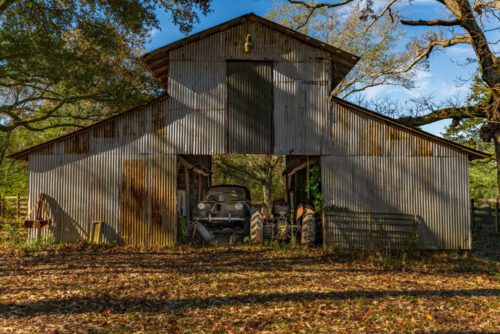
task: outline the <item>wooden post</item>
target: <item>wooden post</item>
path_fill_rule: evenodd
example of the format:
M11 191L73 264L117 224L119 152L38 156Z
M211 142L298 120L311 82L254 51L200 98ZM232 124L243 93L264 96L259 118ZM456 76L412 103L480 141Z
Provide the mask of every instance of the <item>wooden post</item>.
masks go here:
M373 245L372 246L373 242L372 229L372 224L371 213L368 213L368 219L369 233L368 238L369 244L369 248L372 249Z
M5 219L7 216L6 202L6 198L4 195L2 198L2 217Z
M19 221L20 217L20 196L21 195L17 194L17 198L16 215L16 221Z
M322 225L323 244L323 248L326 252L328 249L327 241L326 226L326 214L324 210L321 215Z
M475 203L474 199L471 199L470 202L470 215L471 225L473 229L475 227L474 212L474 207Z
M189 223L191 220L191 208L192 210L190 203L191 203L190 194L189 189L190 191L190 177L187 166L184 166L185 177L186 195L186 216Z

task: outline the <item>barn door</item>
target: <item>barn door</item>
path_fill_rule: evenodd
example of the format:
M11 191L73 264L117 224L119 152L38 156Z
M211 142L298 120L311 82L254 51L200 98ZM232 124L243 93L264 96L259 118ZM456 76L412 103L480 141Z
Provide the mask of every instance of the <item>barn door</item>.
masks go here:
M147 228L146 215L146 174L147 170L146 161L142 160L128 160L124 162L122 173L121 202L120 236L125 244L140 245L144 244L144 236Z
M228 124L226 140L226 151L229 153L273 153L273 82L272 78L273 68L271 62L244 61L227 61L227 78L228 100L227 104L228 110Z

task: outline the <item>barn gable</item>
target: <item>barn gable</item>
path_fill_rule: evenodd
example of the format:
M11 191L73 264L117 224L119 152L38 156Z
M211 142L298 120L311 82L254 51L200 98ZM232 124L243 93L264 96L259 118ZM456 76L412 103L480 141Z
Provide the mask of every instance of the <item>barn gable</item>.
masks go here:
M320 41L256 15L249 13L157 49L144 55L144 60L159 82L166 88L168 87L172 61L189 61L199 60L213 62L229 59L264 60L298 62L305 62L327 60L334 69L332 80L334 85L338 84L356 63L359 59L358 57ZM245 53L244 44L248 35L252 37L253 50Z

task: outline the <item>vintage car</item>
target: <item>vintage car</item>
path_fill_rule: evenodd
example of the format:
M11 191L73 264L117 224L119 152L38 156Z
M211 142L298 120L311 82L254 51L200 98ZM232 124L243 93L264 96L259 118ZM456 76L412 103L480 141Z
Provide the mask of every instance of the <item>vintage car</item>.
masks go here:
M204 226L217 242L226 243L242 242L246 236L249 236L250 230L251 198L249 190L245 187L236 185L219 185L211 187L208 191L205 200L198 203L193 212L193 221Z

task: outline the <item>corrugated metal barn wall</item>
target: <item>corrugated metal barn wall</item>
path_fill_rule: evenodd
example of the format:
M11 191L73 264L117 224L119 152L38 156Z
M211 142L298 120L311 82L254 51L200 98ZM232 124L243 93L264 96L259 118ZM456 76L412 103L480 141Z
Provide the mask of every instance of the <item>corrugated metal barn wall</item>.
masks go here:
M321 156L322 180L322 188L325 199L325 205L333 205L361 212L387 212L417 214L422 218L420 229L420 247L427 249L471 249L468 183L468 158L466 154L399 129L362 114L357 110L334 103L330 145L328 149L329 156Z
M226 145L227 99L226 71L227 61L235 60L246 61L269 61L273 64L274 134L274 146L266 145L271 148L266 152L259 151L246 153L302 154L319 155L327 117L329 89L332 80L331 63L331 54L295 39L255 22L248 22L170 51L169 56L168 91L170 95L167 133L172 150L184 154L224 154L230 145ZM254 137L246 139L247 147L262 148L261 136L257 130ZM248 33L252 35L254 48L251 52L245 54L243 46Z
M163 245L175 243L176 237L176 219L175 204L177 165L176 156L162 153L166 141L154 134L153 119L158 108L164 111L165 99L122 116L104 124L54 144L38 154L31 154L29 159L30 179L30 206L35 202L38 194L42 192L48 195L50 211L55 226L54 233L56 240L67 242L90 238L92 221L103 221L102 242L120 241L127 244L142 245Z

